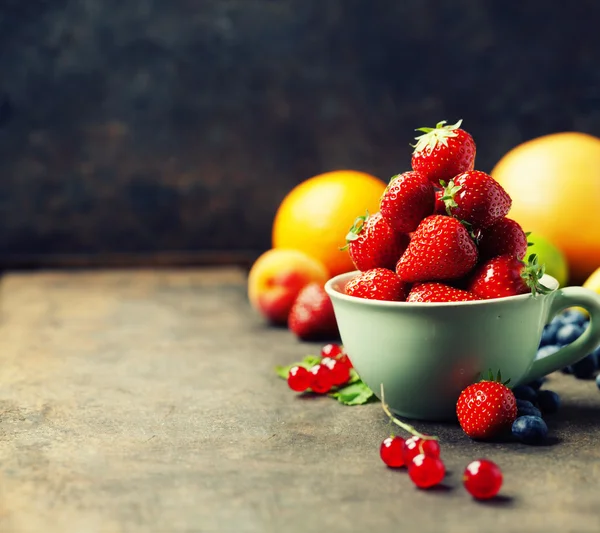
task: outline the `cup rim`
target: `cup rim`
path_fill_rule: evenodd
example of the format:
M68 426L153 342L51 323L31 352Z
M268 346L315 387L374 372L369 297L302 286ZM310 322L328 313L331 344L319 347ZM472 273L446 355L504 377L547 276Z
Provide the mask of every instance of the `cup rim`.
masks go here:
M360 274L360 270L355 270L337 275L329 279L325 284L324 288L326 292L331 298L335 298L352 303L379 307L400 308L416 308L459 307L489 305L497 304L502 302L519 301L524 301L533 297L532 293L526 293L521 295L482 300L451 302L416 302L377 300L362 298L345 294L336 288L342 281L346 282L356 275ZM551 289L551 294L559 289L559 283L555 278L545 273L540 281L545 285ZM547 295L538 294L536 298L547 296Z

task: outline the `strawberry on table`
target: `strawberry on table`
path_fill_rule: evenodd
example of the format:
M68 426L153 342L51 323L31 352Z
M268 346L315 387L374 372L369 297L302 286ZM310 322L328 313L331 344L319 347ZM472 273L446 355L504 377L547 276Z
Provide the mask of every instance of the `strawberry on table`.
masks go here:
M538 264L536 254L532 254L526 262L517 258L513 255L506 254L485 261L475 270L469 282L468 289L483 299L489 299L513 296L530 292L534 294L539 293L546 293L550 290L542 284L540 280L544 274L544 266Z
M406 250L400 258L396 266L396 272L402 281L406 282L433 281L448 280L461 278L471 271L476 264L478 257L477 248L467 229L457 219L442 215L431 215L423 220L416 229Z
M383 268L375 268L359 274L346 283L345 290L346 294L357 297L376 300L397 301L404 301L408 293L408 284L405 283L391 270Z
M439 122L435 128L421 128L416 130L424 133L416 138L417 142L414 149L411 162L413 170L422 172L431 181L438 186L441 180L447 181L459 174L474 168L476 149L475 143L471 135L461 128L462 120L459 120L455 125L445 125L446 121Z
M396 232L407 233L414 231L422 219L434 213L434 186L425 175L419 172L410 171L394 176L390 181L384 192L380 201L380 211L382 215Z
M291 309L288 319L288 328L301 340L311 341L320 340L331 340L339 338L339 332L333 306L329 296L325 291L322 285L316 282L312 282L305 286L299 293Z
M422 283L415 283L412 287L406 299L407 302L447 302L470 301L479 300L480 298L470 292L460 289L438 282L426 282Z
M480 261L492 258L497 256L509 254L519 259L523 259L526 255L528 246L527 235L523 230L519 223L511 219L505 217L500 219L487 227L479 230L477 237L479 251Z
M510 209L512 201L509 195L493 177L481 171L472 170L460 174L449 181L444 187L444 194L441 198L445 203L448 214L468 223L477 228L482 228L490 225L507 215Z
M363 271L379 267L393 269L398 259L407 247L409 240L408 235L394 231L387 221L383 218L381 212L374 213L373 215L358 216L346 237L346 247L351 258L357 269Z
M473 439L490 439L509 431L517 415L517 404L514 394L506 385L502 383L500 373L495 380L490 370L490 375L488 379L472 384L462 391L457 402L456 409L458 420L464 432Z

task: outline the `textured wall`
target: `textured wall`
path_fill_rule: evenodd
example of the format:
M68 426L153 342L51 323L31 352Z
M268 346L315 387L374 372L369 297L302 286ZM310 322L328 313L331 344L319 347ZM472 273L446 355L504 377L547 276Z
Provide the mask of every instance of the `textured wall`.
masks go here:
M340 167L367 170L385 179L407 167L413 128L462 117L479 143L478 167L486 171L513 145L540 134L571 128L600 135L600 31L600 2L589 0L551 5L542 0L508 3L504 1L359 0L0 0L0 254L119 252L127 251L264 249L269 246L270 223L280 199L294 184L316 173Z

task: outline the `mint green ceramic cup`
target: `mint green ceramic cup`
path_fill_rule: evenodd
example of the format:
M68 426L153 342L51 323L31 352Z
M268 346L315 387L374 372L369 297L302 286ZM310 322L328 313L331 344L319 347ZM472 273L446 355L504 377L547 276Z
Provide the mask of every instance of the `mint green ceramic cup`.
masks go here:
M442 421L456 419L455 406L461 391L491 369L502 373L503 380L510 379L510 386L528 382L579 361L600 344L600 295L581 287L559 288L555 278L545 276L542 281L552 292L534 297L530 294L484 301L448 303L424 303L386 302L362 299L344 294L344 285L358 272L351 272L331 278L324 287L331 298L344 347L355 368L365 383L378 395L383 385L386 402L397 415L413 419ZM590 325L581 337L559 351L542 359L535 359L543 328L554 316L567 308L576 306L584 308L590 313Z

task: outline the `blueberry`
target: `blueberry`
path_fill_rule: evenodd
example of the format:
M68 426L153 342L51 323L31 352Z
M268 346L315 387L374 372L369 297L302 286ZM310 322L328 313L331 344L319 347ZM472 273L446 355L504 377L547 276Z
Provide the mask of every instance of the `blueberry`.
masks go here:
M563 319L563 315L561 314L559 314L554 317L549 324L552 325L556 325L560 327L560 326L564 325Z
M531 401L527 400L519 399L517 398L516 402L517 406L518 409L527 408L531 408L535 407L533 403Z
M542 417L542 414L540 410L536 407L532 405L529 407L518 408L517 412L517 416L520 417L525 416L529 416Z
M552 354L557 352L561 347L556 345L551 344L543 346L537 350L536 359L540 359L548 356Z
M583 327L577 324L565 324L559 328L556 334L556 343L560 345L564 345L569 344L578 338L583 333L584 329Z
M540 388L546 380L546 378L542 377L525 384L535 390L539 390Z
M519 385L511 389L517 400L526 400L532 403L536 402L537 395L536 391L532 388L528 386L524 385Z
M516 399L517 407L517 416L523 416L527 415L536 416L542 416L541 412L531 401L520 399Z
M600 374L598 374L598 376L596 378L596 384L599 389L600 389Z
M547 425L541 417L535 416L520 416L512 423L512 434L520 441L527 444L538 444L544 441L547 436L548 430Z
M546 414L552 414L557 412L560 406L560 399L559 395L555 392L550 390L543 390L538 392L538 404L541 411Z
M565 374L573 374L573 368L572 366L568 366L561 369L561 372Z
M571 309L566 311L562 313L561 318L562 324L574 324L582 326L585 326L587 322L587 319L585 315L579 311L575 310L576 309Z
M551 322L544 327L541 338L540 343L540 347L548 345L555 344L556 340L556 334L558 330L562 324L555 322Z
M593 378L596 370L596 359L593 354L589 354L582 359L576 363L572 365L573 369L573 373L577 379L589 379Z

